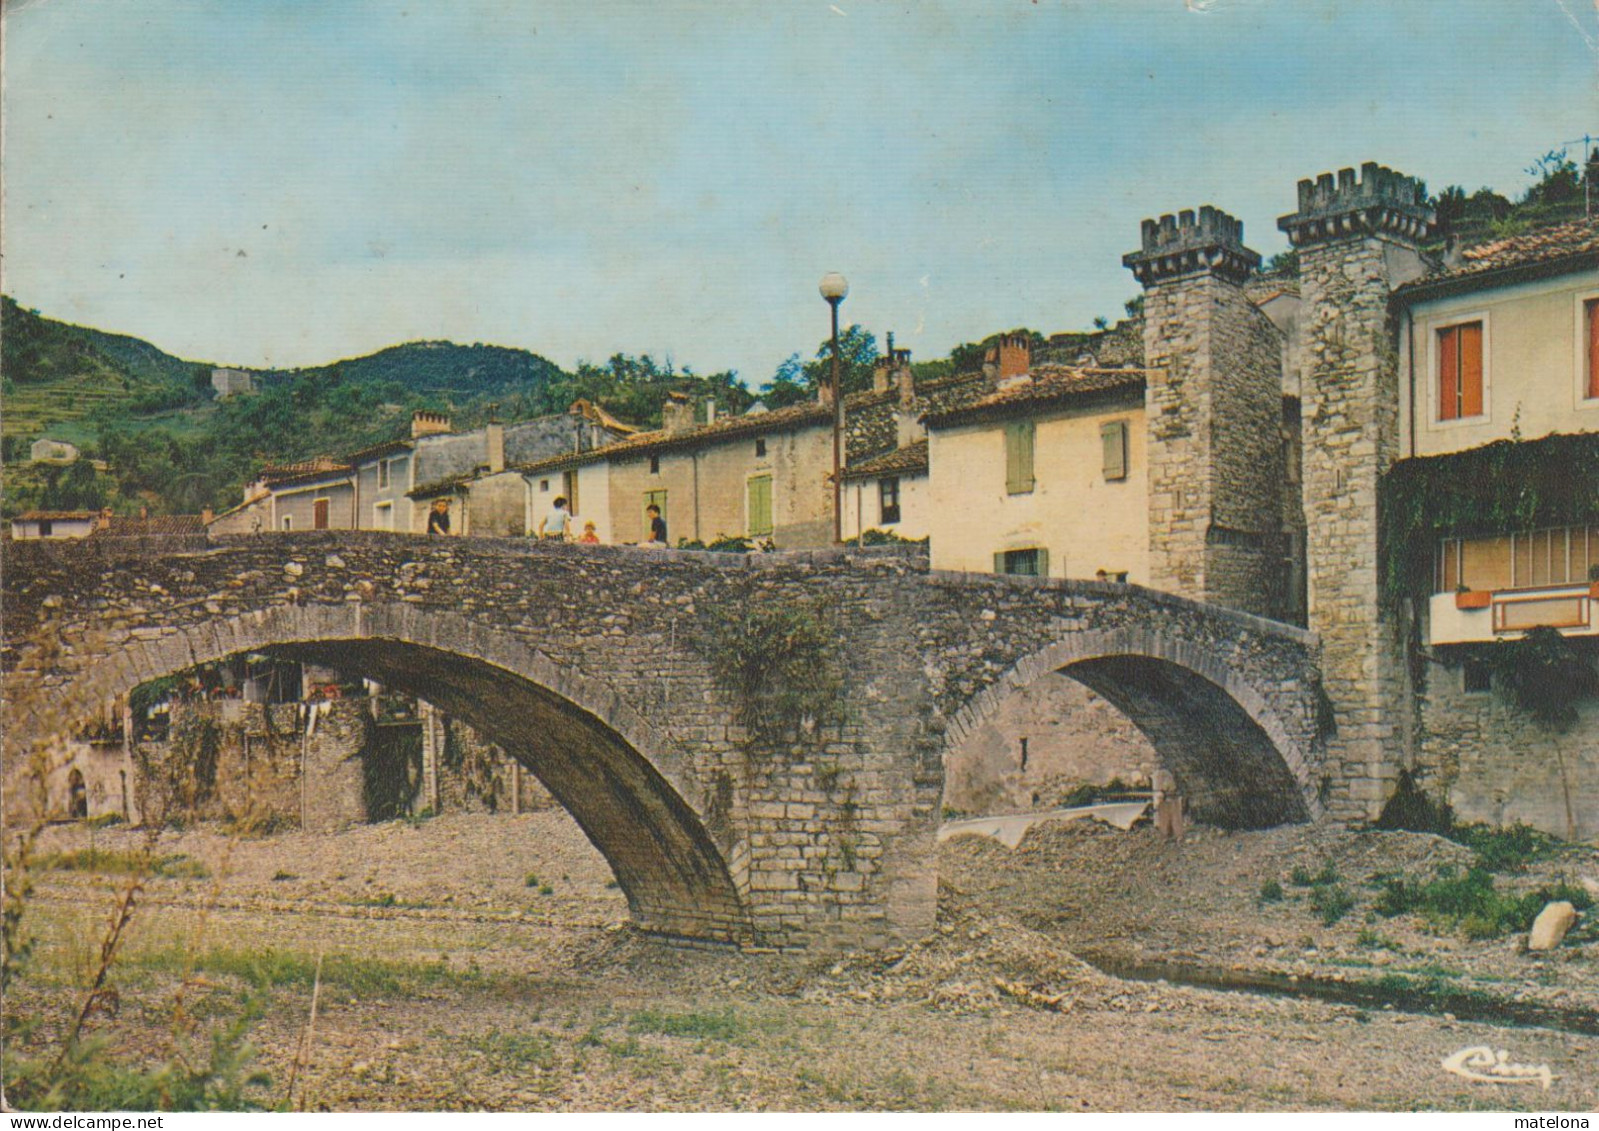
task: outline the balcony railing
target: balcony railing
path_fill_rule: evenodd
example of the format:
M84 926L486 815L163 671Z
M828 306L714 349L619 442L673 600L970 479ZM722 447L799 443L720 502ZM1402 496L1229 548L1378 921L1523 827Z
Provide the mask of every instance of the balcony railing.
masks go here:
M1552 627L1569 636L1599 635L1599 620L1594 611L1599 602L1599 581L1483 592L1436 593L1429 604L1429 643L1433 645L1485 642L1517 638L1536 627Z

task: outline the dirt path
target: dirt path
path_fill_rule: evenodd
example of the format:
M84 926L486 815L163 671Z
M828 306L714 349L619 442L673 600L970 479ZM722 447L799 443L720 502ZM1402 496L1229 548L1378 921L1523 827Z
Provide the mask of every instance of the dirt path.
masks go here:
M1390 841L1298 829L1229 837L1204 832L1174 848L1145 835L1046 825L1013 849L963 837L944 847L940 931L906 952L810 960L664 947L625 927L625 905L604 863L561 813L512 818L484 816L363 827L326 839L293 834L232 843L208 829L161 837L157 853L201 863L211 875L154 877L117 974L122 1008L102 1029L129 1056L161 1057L170 1040L173 992L198 954L200 1014L220 1023L253 988L265 1012L249 1036L273 1082L258 1098L279 1102L304 1030L317 956L324 962L318 1025L294 1100L329 1109L748 1110L892 1109L1171 1110L1494 1109L1584 1111L1599 1108L1599 1038L1545 1029L1514 1029L1376 1009L1118 980L1087 966L1072 953L1090 943L1216 962L1351 971L1371 950L1355 943L1364 915L1324 928L1299 897L1261 908L1252 897L1266 872L1333 863L1343 874L1423 866L1456 847L1399 833ZM79 991L117 876L46 872L31 913L39 939L33 975L7 1005L43 1022L34 1040L49 1041ZM1580 1003L1593 994L1595 944L1577 943L1543 960L1517 954L1511 941L1468 944L1395 919L1380 923L1398 966L1449 962L1478 984ZM1553 1086L1473 1083L1444 1071L1440 1061L1475 1044L1506 1050L1517 1063L1549 1066ZM99 832L97 848L125 851L137 834ZM86 845L82 830L60 831L52 849Z

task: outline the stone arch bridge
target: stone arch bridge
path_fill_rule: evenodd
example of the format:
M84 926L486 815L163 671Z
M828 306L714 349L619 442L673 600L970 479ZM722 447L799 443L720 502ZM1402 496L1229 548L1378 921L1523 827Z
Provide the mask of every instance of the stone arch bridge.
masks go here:
M198 545L104 550L85 544L9 543L4 561L4 749L9 771L40 741L102 711L107 700L143 682L240 651L267 652L337 668L416 695L463 719L538 776L608 859L641 927L666 935L774 947L883 945L930 930L936 909L936 848L945 758L1013 689L1060 670L1116 703L1147 735L1201 819L1243 828L1318 817L1323 753L1314 637L1288 626L1127 585L929 572L925 558L872 551L735 555L357 532L218 538ZM833 646L814 657L839 678L836 706L775 736L757 726L717 654L731 613L755 619L796 608L821 621Z

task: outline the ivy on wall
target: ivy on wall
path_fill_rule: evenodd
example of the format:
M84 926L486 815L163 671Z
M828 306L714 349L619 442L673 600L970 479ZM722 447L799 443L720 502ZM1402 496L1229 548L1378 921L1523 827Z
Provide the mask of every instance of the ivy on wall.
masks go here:
M796 727L830 717L836 711L843 680L834 633L828 628L826 610L820 601L804 601L791 604L751 605L741 610L717 609L710 615L696 644L719 682L736 693L739 723L761 738L774 741Z
M1383 599L1391 610L1407 597L1421 598L1431 591L1434 548L1442 537L1526 532L1536 528L1599 522L1599 432L1551 436L1531 441L1504 440L1463 452L1400 461L1380 480L1378 498Z

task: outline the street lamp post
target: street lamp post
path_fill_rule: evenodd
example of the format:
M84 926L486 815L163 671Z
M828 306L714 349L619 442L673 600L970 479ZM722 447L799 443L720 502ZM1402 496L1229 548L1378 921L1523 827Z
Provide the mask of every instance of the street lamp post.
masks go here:
M843 441L845 424L844 399L841 384L841 369L838 314L839 306L848 293L849 287L846 278L837 272L830 272L823 277L818 290L831 309L832 349L831 384L834 406L833 451L833 532L835 544L842 544L842 487Z

